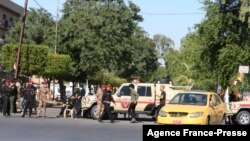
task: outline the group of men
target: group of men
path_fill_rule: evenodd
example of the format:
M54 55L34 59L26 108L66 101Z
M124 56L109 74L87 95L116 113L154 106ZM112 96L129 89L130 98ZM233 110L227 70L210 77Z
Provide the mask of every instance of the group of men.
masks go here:
M12 79L14 80L3 80L2 82L2 86L0 90L0 112L3 112L4 117L10 117L10 113L17 113L17 107L16 103L18 92L20 95L20 108L22 113L22 117L25 117L26 113L29 108L29 117L31 117L32 113L32 109L35 108L36 110L36 100L39 103L37 113L37 117L45 117L46 111L46 105L49 100L51 96L51 92L48 87L46 82L43 82L41 88L37 89L33 86L33 82L31 81L26 83L22 83L20 88L18 91L18 87L16 85L16 80Z
M24 111L22 111L22 117L26 117L24 116L29 108L29 117L31 117L33 108L36 107L36 101L39 102L38 106L37 117L46 117L46 106L51 97L51 92L46 82L43 82L41 88L37 89L33 86L33 82L22 83L19 91L20 95L20 109ZM11 112L16 113L16 101L18 92L18 88L15 84L15 81L4 80L2 88L0 90L0 112L3 112L4 117L9 117ZM97 109L98 121L102 123L103 116L107 114L112 124L114 120L111 113L111 109L110 105L112 101L115 105L115 102L113 98L110 84L106 85L101 85L101 89L97 90L96 96L97 102ZM129 85L131 100L127 113L131 115L131 123L136 122L136 115L135 110L139 96L135 89L135 84L132 83ZM73 106L76 110L75 117L80 118L81 116L81 99L85 94L85 90L80 92L76 92L70 97L68 99L66 103L73 108ZM166 88L162 84L160 88L161 93L157 95L160 99L160 105L158 106L157 113L165 104L166 94L164 90ZM64 106L58 116L62 116L65 109L65 106Z
M98 121L102 123L102 119L105 114L108 114L109 118L111 121L112 124L114 121L112 117L110 106L111 102L112 102L115 104L114 98L113 100L112 94L110 90L111 89L111 85L102 85L101 89L98 90L96 94L97 104L97 109ZM131 123L135 123L136 121L136 114L135 109L137 105L137 101L139 97L139 96L135 89L135 84L132 83L130 84L129 85L131 99L130 104L128 110L128 114L131 115ZM159 97L160 101L160 104L156 110L157 114L158 114L160 109L165 105L166 98L166 94L164 90L166 86L162 85L161 84L160 89L161 93L156 96Z
M15 113L17 112L16 105L15 105L17 98L17 85L16 87L15 82L13 79L12 81L8 80L3 80L2 82L3 84L1 89L0 90L0 112L3 112L3 114L5 117L9 117L10 116L10 112Z

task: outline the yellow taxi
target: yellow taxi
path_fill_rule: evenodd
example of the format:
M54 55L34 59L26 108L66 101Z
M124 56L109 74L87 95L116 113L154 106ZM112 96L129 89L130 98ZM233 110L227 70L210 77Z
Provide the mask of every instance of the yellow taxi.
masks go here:
M226 106L222 101L220 97L215 93L202 91L188 91L180 93L179 93L172 98L170 102L163 107L159 112L157 119L157 123L162 124L196 124L203 125L216 124L220 124L225 120L226 110Z

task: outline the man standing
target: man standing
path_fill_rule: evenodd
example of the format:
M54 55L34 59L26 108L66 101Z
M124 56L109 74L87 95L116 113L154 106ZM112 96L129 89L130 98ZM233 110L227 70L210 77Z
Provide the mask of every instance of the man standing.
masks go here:
M160 91L161 93L156 96L159 97L160 101L160 103L157 109L156 118L157 118L159 112L162 107L165 106L166 98L166 93L164 89L165 89L165 86L163 85L160 86Z
M37 116L38 117L42 116L44 118L46 114L46 105L50 99L51 98L51 94L46 82L42 82L42 86L38 91L37 95L37 99L39 103L38 109Z
M103 93L102 98L102 103L104 106L104 112L100 117L99 115L98 121L101 122L102 122L102 117L107 113L112 124L114 122L113 118L112 118L110 106L110 105L112 101L115 105L115 102L112 96L111 90L111 86L109 83L107 86L106 84L106 89Z
M27 111L28 107L29 109L29 117L31 117L32 111L32 109L35 104L35 93L36 91L34 87L33 86L33 82L31 82L27 83L28 86L26 88L24 94L25 106L24 111L22 115L22 117L25 117L25 115Z
M17 95L18 89L17 91L16 81L14 79L11 81L10 88L10 109L11 113L16 113L17 111L16 105Z
M5 80L3 81L4 85L2 87L1 91L2 95L3 105L2 109L3 107L3 114L6 118L6 116L9 117L10 115L10 99L9 101L10 94L10 90L9 85L10 87L10 82L9 80Z
M131 100L128 110L128 114L130 114L132 118L131 123L132 123L136 122L136 118L135 120L136 115L135 110L137 103L137 101L139 97L138 93L136 92L134 88L135 88L134 84L130 84L129 87L131 91L130 96L131 94Z
M98 119L101 115L103 110L104 105L103 107L102 100L103 92L104 92L106 88L105 89L105 85L103 85L102 84L101 89L98 89L96 94L97 108L97 113Z

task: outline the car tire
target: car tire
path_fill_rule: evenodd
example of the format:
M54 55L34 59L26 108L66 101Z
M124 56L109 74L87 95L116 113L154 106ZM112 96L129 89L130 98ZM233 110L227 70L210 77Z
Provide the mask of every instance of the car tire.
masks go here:
M97 105L95 105L91 108L90 112L91 116L91 118L96 120L98 118L97 113Z
M250 113L247 111L242 111L238 113L236 117L236 120L239 125L249 125L250 123Z

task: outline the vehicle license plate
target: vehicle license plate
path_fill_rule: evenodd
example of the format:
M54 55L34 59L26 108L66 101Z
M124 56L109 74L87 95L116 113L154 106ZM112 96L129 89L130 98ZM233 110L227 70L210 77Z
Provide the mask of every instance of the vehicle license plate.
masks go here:
M181 120L173 120L172 123L175 124L181 124Z

